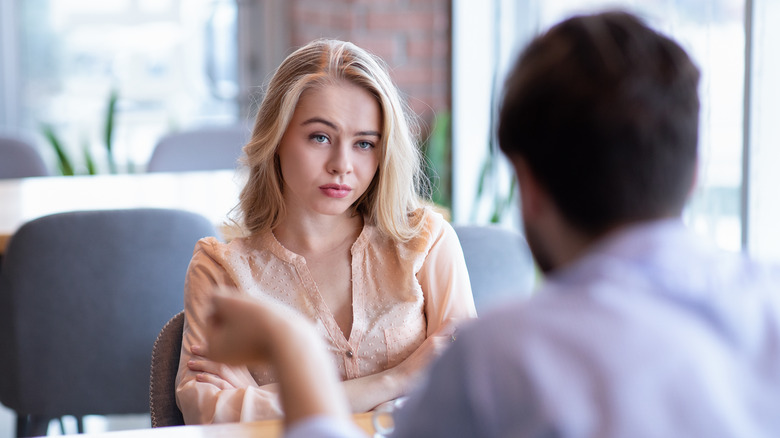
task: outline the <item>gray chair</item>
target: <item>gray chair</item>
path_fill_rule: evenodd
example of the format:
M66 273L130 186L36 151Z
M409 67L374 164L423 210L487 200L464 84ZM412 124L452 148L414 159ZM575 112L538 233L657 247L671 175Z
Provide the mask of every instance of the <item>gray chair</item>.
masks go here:
M170 134L162 138L155 147L147 166L147 172L172 172L229 169L236 169L244 146L250 138L250 130L241 124L236 126L202 128Z
M522 234L518 231L497 226L475 226L454 226L463 250L469 274L476 307L479 313L508 299L528 296L533 290L536 279L535 265L526 241Z
M27 177L48 176L49 172L42 158L37 150L31 145L22 140L0 135L0 179L21 178Z
M0 350L4 356L0 363L0 402L18 413L17 436L46 435L49 420L68 415L76 416L149 413L149 357L160 327L182 308L185 273L197 239L217 233L209 220L195 213L165 209L132 209L61 213L36 219L22 226L10 240L0 272Z
M184 311L180 311L169 320L162 328L153 346L150 377L150 407L152 428L161 427L183 425L184 421L175 399L175 383L178 370L182 341L184 318Z

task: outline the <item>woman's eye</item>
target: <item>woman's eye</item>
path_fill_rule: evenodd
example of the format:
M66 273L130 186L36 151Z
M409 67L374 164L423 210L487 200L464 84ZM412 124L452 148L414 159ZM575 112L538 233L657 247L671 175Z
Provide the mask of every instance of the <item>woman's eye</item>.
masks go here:
M357 146L361 149L370 149L374 147L374 144L370 142L366 141L361 141L357 143Z
M319 134L315 134L310 137L313 141L314 141L318 143L327 143L328 141L328 137L324 135Z

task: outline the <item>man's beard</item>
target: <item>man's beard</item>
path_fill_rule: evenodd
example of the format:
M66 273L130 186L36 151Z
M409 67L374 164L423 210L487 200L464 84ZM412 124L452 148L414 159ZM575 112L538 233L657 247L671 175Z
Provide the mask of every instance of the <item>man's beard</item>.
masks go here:
M534 259L537 265L542 272L546 274L553 270L555 267L546 245L544 243L544 238L538 233L534 227L524 223L525 236Z

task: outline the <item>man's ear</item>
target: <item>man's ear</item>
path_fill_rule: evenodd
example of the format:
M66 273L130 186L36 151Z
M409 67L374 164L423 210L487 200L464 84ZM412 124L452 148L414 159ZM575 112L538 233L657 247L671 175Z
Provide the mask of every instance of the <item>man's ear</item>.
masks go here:
M542 213L543 205L543 194L541 187L527 163L522 157L516 156L509 158L514 167L520 192L521 213L524 222L531 222Z

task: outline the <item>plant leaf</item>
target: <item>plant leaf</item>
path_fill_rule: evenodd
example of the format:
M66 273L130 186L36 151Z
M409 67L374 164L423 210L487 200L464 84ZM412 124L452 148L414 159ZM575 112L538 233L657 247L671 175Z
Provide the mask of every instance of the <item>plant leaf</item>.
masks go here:
M477 190L475 197L475 202L471 212L471 222L475 222L477 218L477 214L479 210L480 201L486 195L485 190L487 184L492 177L492 173L491 170L492 166L490 157L487 157L483 163L479 176Z
M98 173L94 158L89 147L89 143L86 139L82 141L82 146L86 167L89 175L95 175Z
M56 153L58 161L58 167L62 175L71 176L75 174L72 163L64 149L61 142L55 132L52 126L47 124L41 125L43 134Z
M110 94L106 113L104 131L104 144L106 149L109 166L111 173L117 173L117 168L113 153L113 134L115 119L116 107L118 99L118 92L113 88Z

